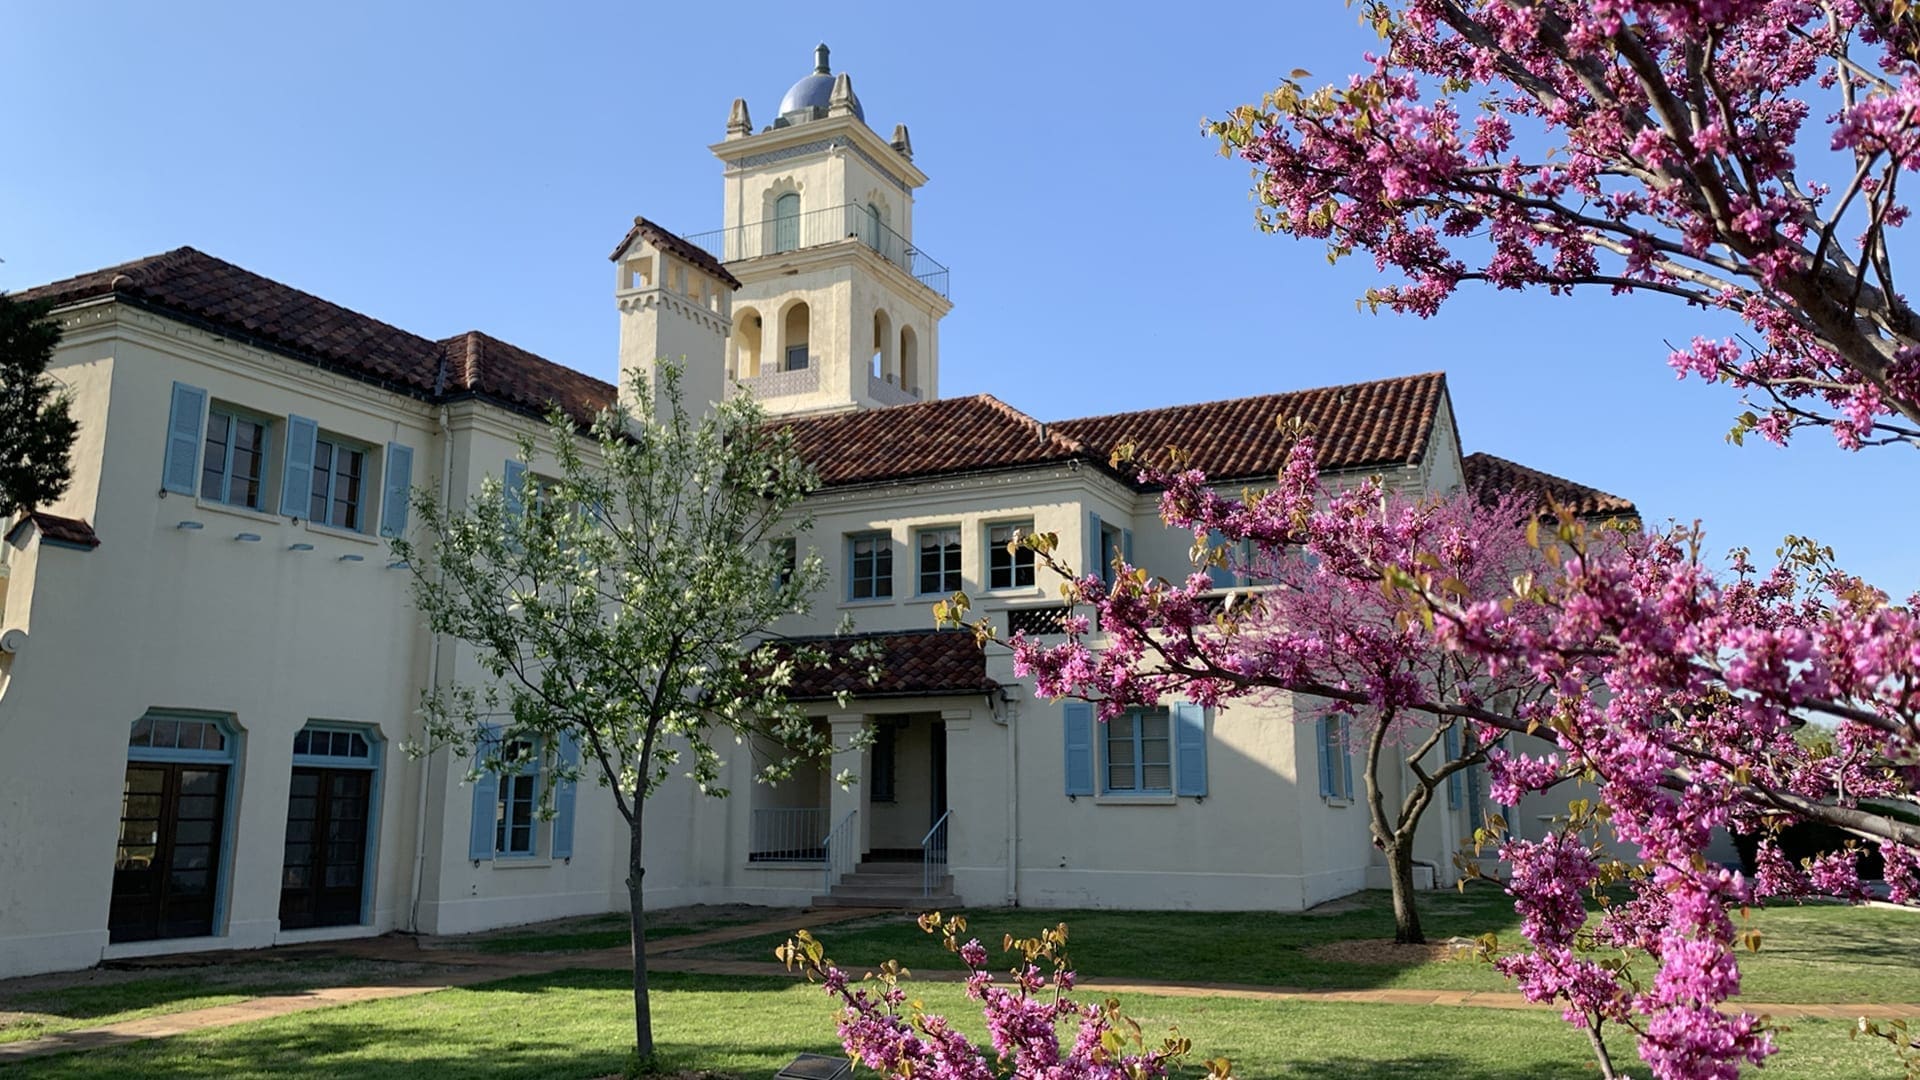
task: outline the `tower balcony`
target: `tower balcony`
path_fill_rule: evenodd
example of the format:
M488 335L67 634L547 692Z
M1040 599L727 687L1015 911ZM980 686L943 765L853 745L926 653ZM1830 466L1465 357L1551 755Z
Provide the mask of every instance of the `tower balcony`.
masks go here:
M750 224L691 235L684 238L726 264L851 241L862 243L944 299L948 299L949 269L880 221L867 207L848 204L770 218Z

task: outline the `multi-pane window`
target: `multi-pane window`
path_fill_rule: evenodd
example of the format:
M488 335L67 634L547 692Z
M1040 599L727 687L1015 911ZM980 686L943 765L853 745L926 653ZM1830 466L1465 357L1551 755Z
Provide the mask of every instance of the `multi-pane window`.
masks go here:
M259 510L263 504L263 477L265 473L267 429L265 424L214 408L209 413L205 435L200 493L203 499Z
M892 563L892 551L889 533L868 533L849 537L849 598L855 600L885 598L893 596Z
M1348 763L1347 736L1347 718L1343 716L1323 718L1319 724L1318 735L1321 742L1320 751L1323 771L1323 784L1329 797L1344 800L1351 800L1353 796L1351 772Z
M1106 791L1112 793L1153 794L1170 794L1172 789L1170 713L1164 708L1131 710L1107 722L1105 731Z
M1115 526L1102 524L1099 541L1100 574L1102 581L1110 585L1115 581L1115 563L1123 557L1123 531Z
M988 531L988 589L1027 588L1035 584L1035 552L1031 549L1023 546L1010 551L1009 547L1017 538L1032 533L1032 522L992 525Z
M770 555L773 571L772 585L775 590L782 590L790 586L797 568L797 546L795 538L784 538L772 541L770 545Z
M360 530L362 515L362 488L365 460L365 452L324 439L316 440L309 520L315 523L351 530Z
M923 594L952 593L962 589L960 528L956 527L921 530L917 535L916 545L918 556L918 591Z
M533 744L525 741L517 741L507 745L502 754L503 765L498 788L495 849L499 855L530 855L534 853L534 837L537 802L538 766Z
M133 749L169 751L174 750L224 752L226 748L226 736L214 721L167 716L163 714L147 714L133 723L128 746Z

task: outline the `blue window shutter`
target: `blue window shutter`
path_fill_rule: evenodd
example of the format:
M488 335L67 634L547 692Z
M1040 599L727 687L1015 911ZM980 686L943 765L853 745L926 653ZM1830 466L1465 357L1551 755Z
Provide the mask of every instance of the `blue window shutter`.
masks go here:
M506 512L516 517L522 515L524 508L525 476L527 466L516 460L509 459L505 464L503 474L503 486Z
M469 858L476 861L493 859L495 852L499 777L497 773L489 768L473 781ZM497 752L501 730L498 726L488 725L482 729L475 747L476 766L484 768L486 759Z
M1206 726L1204 707L1188 702L1176 702L1173 707L1175 729L1176 769L1176 794L1182 796L1204 797L1207 793Z
M570 779L561 779L556 782L554 794L555 817L552 834L552 858L570 858L572 854L577 782ZM578 740L570 734L562 734L558 744L558 762L563 769L572 770L578 766L580 756Z
M207 399L206 390L175 381L172 390L167 442L164 457L162 490L192 496L195 492L200 466L199 461Z
M1444 734L1444 750L1446 761L1451 762L1457 760L1461 754L1460 734L1457 728L1449 727ZM1447 796L1449 809L1458 809L1462 800L1462 773L1456 772L1447 778Z
M317 434L317 422L294 414L287 417L287 447L283 472L281 515L306 519L310 513Z
M1353 778L1352 761L1350 742L1350 719L1344 715L1339 718L1338 737L1338 748L1344 781L1344 798L1355 799L1356 795Z
M404 535L408 520L413 450L409 447L396 443L387 443L382 501L382 523L379 535L386 537L398 537Z
M1130 529L1122 529L1121 558L1130 567L1135 565L1133 550L1133 535Z
M1216 588L1231 588L1237 583L1236 572L1229 566L1209 565L1208 572L1212 585ZM1217 530L1209 530L1208 543L1210 549L1225 549L1225 537Z
M1068 701L1063 706L1065 737L1065 794L1072 796L1094 794L1093 738L1094 718L1093 706L1088 702Z
M1110 572L1103 560L1102 523L1098 514L1090 512L1088 516L1089 524L1086 546L1087 554L1087 563L1082 575L1092 574L1108 581Z
M1323 717L1317 722L1315 739L1317 751L1320 779L1320 793L1324 798L1333 795L1333 765L1330 747L1330 732L1331 718Z

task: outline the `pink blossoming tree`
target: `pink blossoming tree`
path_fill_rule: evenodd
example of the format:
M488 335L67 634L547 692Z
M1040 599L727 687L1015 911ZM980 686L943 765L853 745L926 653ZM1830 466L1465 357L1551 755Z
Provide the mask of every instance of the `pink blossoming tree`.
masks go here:
M1736 314L1754 331L1751 339L1697 339L1670 357L1678 372L1731 383L1759 400L1734 426L1783 443L1797 427L1827 426L1845 447L1920 439L1920 320L1899 290L1890 234L1910 215L1898 192L1902 175L1920 166L1920 25L1906 0L1363 0L1361 7L1383 44L1345 85L1307 90L1303 72L1212 126L1224 149L1253 163L1264 229L1325 242L1336 258L1361 249L1401 281L1369 292L1373 305L1428 316L1468 281L1561 294L1580 288L1661 294Z
M1329 645L1345 628L1267 620L1264 602L1214 611L1198 578L1166 583L1121 566L1113 584L1056 560L1052 536L1028 538L1081 606L1064 639L1013 638L1016 667L1048 695L1097 699L1106 713L1175 693L1213 703L1280 691L1467 728L1486 751L1498 802L1575 778L1594 790L1542 837L1516 836L1494 819L1478 838L1498 848L1529 947L1498 962L1531 999L1558 1002L1589 1038L1604 1075L1616 1074L1606 1033L1625 1027L1657 1077L1732 1077L1776 1051L1765 1021L1727 1005L1739 992L1738 948L1761 945L1738 921L1743 907L1777 897L1867 895L1851 850L1793 863L1770 837L1793 821L1829 824L1879 852L1891 900L1920 903L1920 623L1913 608L1840 571L1816 543L1791 539L1771 569L1738 554L1724 573L1706 565L1699 528L1601 535L1563 516L1516 525L1536 559L1509 579L1457 574L1463 546L1490 542L1433 526L1444 507L1391 504L1375 486L1328 492L1318 482L1311 439L1299 440L1272 491L1228 499L1173 460L1142 466L1169 524L1241 543L1292 573L1371 584L1406 645L1465 657L1488 687L1524 683L1531 694L1328 671ZM1212 128L1225 150L1252 162L1264 228L1325 243L1335 258L1364 250L1394 282L1368 292L1374 307L1429 316L1466 282L1561 295L1586 287L1675 298L1745 320L1749 335L1694 341L1668 358L1679 374L1733 384L1751 402L1732 430L1784 443L1799 429L1824 426L1846 448L1920 441L1920 322L1898 289L1892 232L1907 221L1899 183L1920 164L1920 21L1904 0L1361 0L1384 44L1344 86L1307 90L1304 71ZM1712 864L1703 854L1718 828L1762 836L1753 877ZM1602 834L1633 855L1616 861Z

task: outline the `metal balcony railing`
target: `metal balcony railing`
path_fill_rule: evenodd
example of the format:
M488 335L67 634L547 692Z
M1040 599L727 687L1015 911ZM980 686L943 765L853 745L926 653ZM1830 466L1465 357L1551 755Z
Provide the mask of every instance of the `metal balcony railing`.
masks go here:
M684 237L725 264L853 240L861 242L942 297L948 298L949 270L883 223L867 206L843 205L766 219L753 223Z
M823 838L827 830L829 810L823 807L810 808L757 808L752 811L749 850L749 861L799 861L824 862L826 854Z

